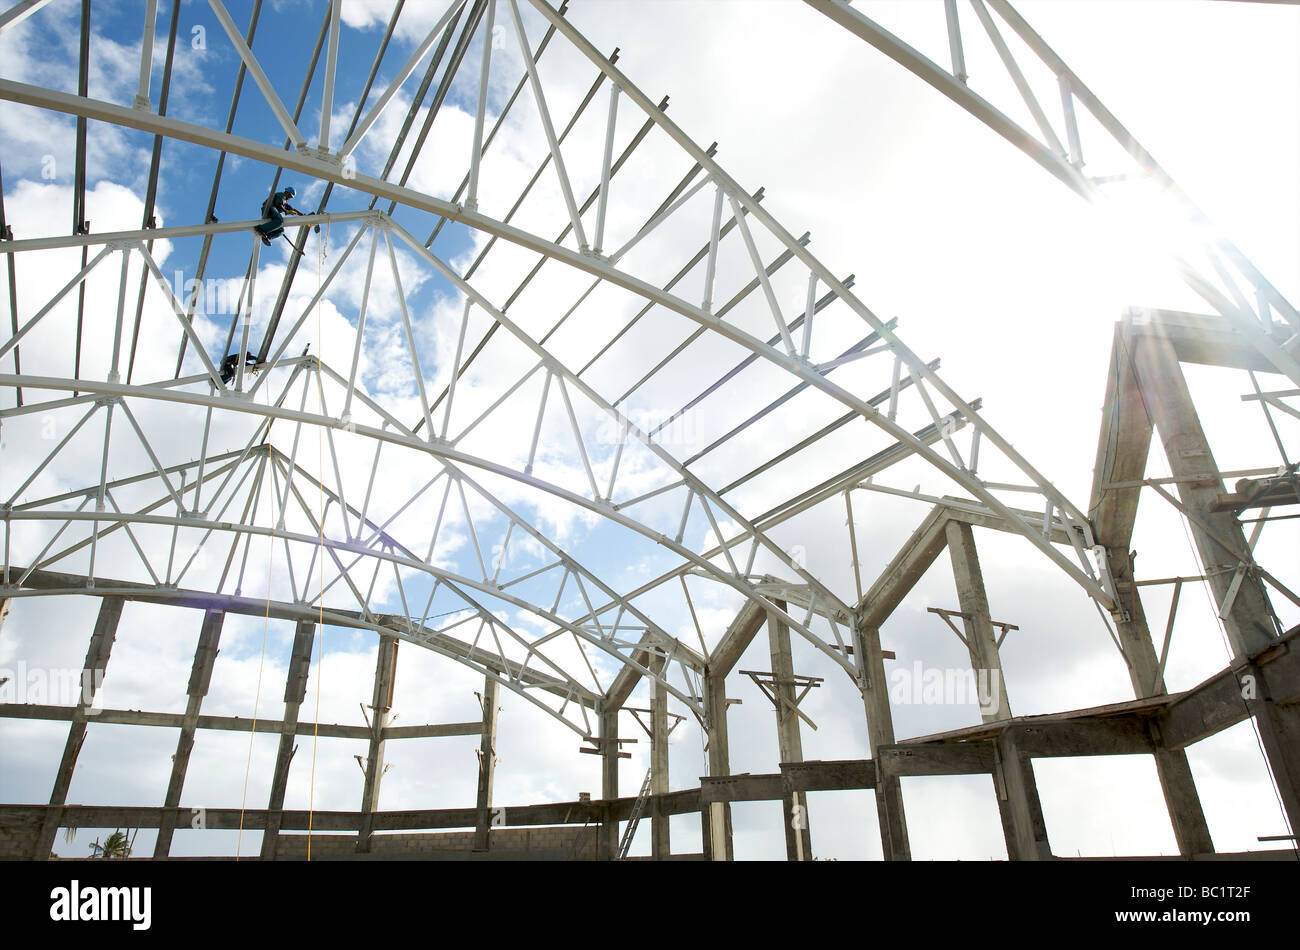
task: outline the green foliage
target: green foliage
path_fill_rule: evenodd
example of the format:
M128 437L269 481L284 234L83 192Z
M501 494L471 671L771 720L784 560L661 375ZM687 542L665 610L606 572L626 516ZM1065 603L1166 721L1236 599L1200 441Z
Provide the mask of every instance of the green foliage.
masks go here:
M91 857L105 859L125 859L129 857L132 849L132 841L123 830L117 829L106 838L102 844L97 840L90 845Z

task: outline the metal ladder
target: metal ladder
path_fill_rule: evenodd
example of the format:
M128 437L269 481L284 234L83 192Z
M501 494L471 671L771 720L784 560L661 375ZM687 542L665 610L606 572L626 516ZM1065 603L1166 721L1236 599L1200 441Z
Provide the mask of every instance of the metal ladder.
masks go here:
M650 796L653 769L648 769L639 794L636 801L619 845L618 860L626 859L640 819L644 811L646 803Z

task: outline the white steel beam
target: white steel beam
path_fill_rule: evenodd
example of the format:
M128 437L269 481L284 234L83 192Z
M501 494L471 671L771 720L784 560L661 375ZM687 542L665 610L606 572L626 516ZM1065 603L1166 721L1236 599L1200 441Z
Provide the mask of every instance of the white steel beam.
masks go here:
M326 69L322 99L320 130L318 148L324 153L328 153L329 147L331 116L333 106L335 81L337 67L340 26L340 17L342 0L330 0L329 36L326 57Z
M447 9L365 116L357 125L338 153L338 158L345 162L385 110L404 82L416 68L436 41L453 16L459 12L467 0L452 0Z
M545 98L541 83L524 28L516 0L508 0L521 54L528 74L532 91L563 195L580 249L586 253L588 244L574 196L571 184Z
M468 182L468 189L465 206L471 210L476 210L478 206L477 198L478 194L479 172L483 150L483 141L488 89L490 77L490 64L492 48L494 41L493 32L495 17L496 0L488 0L484 23L483 42L479 79L479 86L475 117L475 121Z
M50 0L21 0L0 15L0 34L15 26L47 4Z
M245 42L237 27L226 10L221 0L209 0L210 6L238 54L259 88L272 111L296 149L301 151L307 147L307 142L286 109L255 56Z
M147 0L141 49L141 60L138 92L134 104L136 108L151 109L150 95L151 69L153 46L157 13L157 0Z

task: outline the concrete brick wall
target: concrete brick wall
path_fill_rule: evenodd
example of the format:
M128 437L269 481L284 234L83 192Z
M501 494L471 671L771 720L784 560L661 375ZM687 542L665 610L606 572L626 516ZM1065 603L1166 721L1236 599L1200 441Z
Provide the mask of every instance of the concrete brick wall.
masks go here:
M597 827L539 826L526 828L498 828L491 832L490 850L505 853L547 854L559 858L571 857L575 860L595 860L597 853ZM375 834L372 839L372 853L401 857L407 855L412 857L437 851L473 851L474 832L444 832L440 833L417 833ZM355 853L356 835L313 835L311 845L313 857L345 857ZM288 858L305 858L307 837L301 834L280 834L278 855Z
M27 859L31 857L38 838L45 809L41 806L33 806L29 808L12 807L0 811L0 860Z
M596 860L598 828L569 825L493 829L490 850L505 855L520 854L557 859ZM416 857L433 852L473 851L475 834L471 831L460 832L377 834L372 839L372 852L400 858L404 856ZM22 860L31 858L47 808L41 804L0 807L0 860ZM340 858L355 855L355 834L320 834L312 836L312 856ZM279 853L288 858L306 857L306 834L280 834Z

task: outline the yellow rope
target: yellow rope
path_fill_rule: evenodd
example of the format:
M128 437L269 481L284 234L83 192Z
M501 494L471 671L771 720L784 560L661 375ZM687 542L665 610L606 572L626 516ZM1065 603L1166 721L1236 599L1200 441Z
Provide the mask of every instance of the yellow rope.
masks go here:
M323 475L318 478L318 550L317 555L320 592L318 599L318 635L319 639L312 763L309 791L309 824L307 838L307 860L311 861L311 843L314 820L314 785L316 770L318 737L320 717L320 695L324 655L323 595L323 564L324 560L323 543L324 515ZM321 322L319 301L324 255L324 242L318 237L318 282L316 312L317 324L317 360L321 360ZM323 437L318 437L318 472L323 473ZM324 402L322 376L317 370L318 392L323 410ZM328 238L328 225L325 240Z

